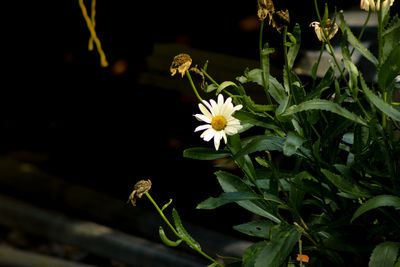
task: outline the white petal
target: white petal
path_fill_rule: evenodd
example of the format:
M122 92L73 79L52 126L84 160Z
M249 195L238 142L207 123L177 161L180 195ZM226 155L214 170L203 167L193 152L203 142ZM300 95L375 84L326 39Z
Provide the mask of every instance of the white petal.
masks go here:
M243 106L239 104L240 105L236 105L234 108L234 112L235 111L242 109Z
M222 139L221 131L217 131L216 133L215 131L214 140L215 149L218 150L220 143L221 137Z
M230 114L231 116L231 111L233 106L232 105L231 101L233 100L229 97L225 102L222 107L220 111L222 116L226 117L225 118L229 116Z
M212 119L202 114L195 114L194 116L200 120L201 120L207 123L211 123L211 121Z
M203 100L203 104L206 106L213 116L215 116L213 112L212 107L207 101Z
M237 133L237 132L243 128L241 125L229 125L225 127L224 131L229 135L233 135Z
M220 115L219 107L218 106L216 102L214 101L216 100L211 99L210 102L212 107L211 111L214 116Z
M224 103L224 98L222 94L219 94L218 97L218 106L221 107Z
M215 136L216 132L213 128L210 128L208 129L201 134L203 135L199 136L204 139L204 140L208 142L210 140Z
M227 142L227 137L225 131L222 131L222 136L226 145Z
M233 117L231 117L231 118L227 120L227 124L228 126L235 125L240 125L240 121L237 119Z
M203 114L211 119L213 118L212 114L207 109L205 106L200 103L198 104L199 108Z
M202 131L203 130L208 129L212 126L209 124L204 124L206 125L202 125L195 128L194 132Z

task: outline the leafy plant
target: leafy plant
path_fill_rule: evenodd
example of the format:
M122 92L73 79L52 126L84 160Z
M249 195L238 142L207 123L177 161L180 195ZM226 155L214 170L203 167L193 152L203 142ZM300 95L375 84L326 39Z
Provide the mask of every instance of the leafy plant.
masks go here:
M275 11L272 1L259 0L259 14L261 20L259 49L260 57L260 68L245 70L243 75L232 81L216 82L207 71L208 62L201 68L191 68L187 60L179 71L187 76L196 95L202 103L201 113L195 116L206 124L195 129L204 131L201 137L208 141L214 138L215 148L189 148L184 151L184 157L201 160L211 160L227 158L229 163L235 163L240 172L217 171L215 175L223 191L219 196L210 197L197 205L198 209L214 209L234 202L248 212L257 215L259 219L232 227L240 232L261 239L246 250L239 261L242 266L295 266L297 258L301 267L305 262L304 254L310 258L306 266L334 266L355 265L355 261L373 266L400 266L399 250L400 230L400 138L399 132L400 114L399 103L395 101L394 93L400 89L396 79L400 73L400 21L397 16L390 17L390 1L381 1L383 7L365 8L365 1L361 1L361 6L368 10L367 21L373 11L378 14L378 54L374 55L361 41L366 22L359 36L355 36L343 17L343 11L335 12L331 21L327 5L321 17L316 0L315 8L318 21L312 23L318 37L322 43L320 53L327 51L331 57L331 66L322 78L316 78L320 60L312 67L311 82L304 83L293 68L301 45L301 27L297 23L291 30L287 24L288 12ZM264 21L268 16L272 26L282 33L284 63L282 69L283 77L281 82L269 72L269 55L275 50L263 41ZM352 60L351 55L356 51L376 67L377 83L367 83L362 72ZM190 72L200 73L210 84L205 82L204 93L218 95L218 101L203 101L191 77ZM245 91L248 84L257 84L267 97L265 103L258 103ZM228 107L234 110L233 117L241 123L233 131L228 130L229 121L220 118ZM342 59L337 58L330 41L339 29L342 37L340 43ZM175 234L182 240L193 242L185 230ZM167 245L179 245L179 242L165 240L165 235L160 231L162 238ZM173 211L176 227L181 228L179 216ZM221 149L219 140L225 140L226 145ZM221 94L229 97L225 103ZM217 116L219 125L215 126Z

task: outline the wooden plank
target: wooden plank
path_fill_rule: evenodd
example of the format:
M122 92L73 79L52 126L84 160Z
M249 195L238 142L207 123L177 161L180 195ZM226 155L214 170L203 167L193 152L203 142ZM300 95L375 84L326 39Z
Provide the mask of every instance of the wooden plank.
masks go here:
M11 227L33 234L43 236L49 239L65 244L71 245L100 256L118 261L135 266L166 266L197 267L204 266L205 262L197 258L144 239L123 233L111 228L92 222L73 219L55 212L50 212L8 197L0 196L0 224Z
M158 227L164 224L159 215L152 209L145 209L139 206L134 208L126 203L126 200L115 199L104 194L79 185L71 184L57 177L51 176L44 173L30 164L18 162L9 158L0 158L0 187L2 191L11 193L26 201L38 203L45 207L56 207L62 209L66 209L86 218L92 218L103 224L107 224L132 234L144 237L159 243ZM183 223L188 230L193 236L202 246L205 251L211 255L217 255L240 257L246 248L253 243L213 231L204 228L184 221ZM180 249L186 249L191 252L190 248L183 246Z
M62 267L94 267L94 265L83 264L76 262L69 261L50 256L43 255L14 248L6 245L0 245L0 266L15 267L44 267L48 266L49 267L53 266Z

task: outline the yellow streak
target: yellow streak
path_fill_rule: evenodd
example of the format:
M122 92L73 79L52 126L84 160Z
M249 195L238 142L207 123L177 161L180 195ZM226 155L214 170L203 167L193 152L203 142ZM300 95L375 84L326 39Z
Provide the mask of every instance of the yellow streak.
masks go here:
M107 67L108 65L105 54L101 46L101 44L99 38L98 38L91 20L88 15L87 10L83 2L83 0L79 0L79 4L82 11L82 13L94 42L96 44L97 50L100 56L100 63L102 67Z

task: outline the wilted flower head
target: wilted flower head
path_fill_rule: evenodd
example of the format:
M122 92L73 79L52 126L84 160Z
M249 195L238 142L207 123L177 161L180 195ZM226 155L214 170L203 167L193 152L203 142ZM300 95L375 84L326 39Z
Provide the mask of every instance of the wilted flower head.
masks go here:
M136 199L139 198L140 198L147 192L151 189L152 184L150 179L146 180L141 180L136 183L132 192L129 197L128 202L130 201L134 207L136 204Z
M181 73L182 77L184 76L185 72L189 69L192 62L192 61L191 57L187 54L182 54L184 53L176 55L173 60L170 68L171 74L173 77L177 72Z
M367 11L369 10L374 11L378 11L380 8L380 0L361 0L360 4L360 8ZM388 4L388 2L391 7L393 4L394 0L384 0L382 4L382 7L385 9Z
M274 4L273 4L272 0L258 0L258 16L261 20L265 20L268 16L269 18L269 24L279 32L280 32L284 25L285 25L289 24L290 20L289 16L289 12L288 10L284 11L282 10L275 12Z
M209 103L203 100L203 104L199 103L199 108L202 114L195 114L195 117L202 121L206 123L206 124L199 126L195 129L195 132L205 130L200 137L206 141L210 141L214 137L214 145L216 150L218 150L220 144L220 140L223 138L226 144L227 140L227 135L233 135L237 133L242 127L239 120L233 117L232 114L236 111L241 109L242 105L233 106L232 100L229 96L224 103L224 98L222 94L218 94L218 103L211 99Z
M314 27L314 29L318 39L325 42L328 40L332 39L335 34L337 33L338 29L338 25L335 23L334 23L328 18L326 22L324 27L322 28L319 22L312 22L310 25L310 27Z
M267 18L268 15L269 17L269 23L271 23L272 18L272 14L276 13L275 12L274 5L272 1L273 0L258 0L258 16L260 20L263 20Z

